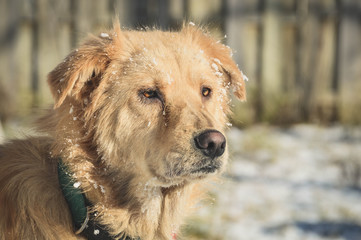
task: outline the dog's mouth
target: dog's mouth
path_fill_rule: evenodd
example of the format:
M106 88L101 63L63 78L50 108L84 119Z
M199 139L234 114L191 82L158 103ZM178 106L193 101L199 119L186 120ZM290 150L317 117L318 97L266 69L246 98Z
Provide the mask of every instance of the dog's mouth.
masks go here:
M160 166L156 165L148 165L151 174L162 182L162 186L168 186L182 184L186 182L193 181L206 178L209 176L217 174L221 172L224 164L224 157L218 157L214 158L201 156L190 156L186 154L182 154L178 152L170 152L163 160L164 165Z
M175 167L174 169L169 169L169 171L164 174L161 174L154 170L151 171L153 175L158 179L164 184L160 184L164 187L168 187L175 184L176 185L182 184L182 183L194 180L206 178L207 176L215 174L221 170L222 166L222 162L219 160L213 160L211 161L202 161L188 169L184 168L179 168Z
M213 162L211 163L200 167L191 171L191 174L209 174L214 173L221 168L221 164L218 162Z

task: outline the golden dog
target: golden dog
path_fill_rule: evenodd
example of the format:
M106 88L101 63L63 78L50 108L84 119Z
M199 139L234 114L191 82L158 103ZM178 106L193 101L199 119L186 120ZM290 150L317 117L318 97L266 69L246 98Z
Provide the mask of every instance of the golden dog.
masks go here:
M14 140L0 146L0 239L95 239L105 231L109 239L175 239L183 218L199 195L199 190L206 178L222 171L227 159L226 140L223 133L226 127L227 115L229 111L229 88L233 89L235 96L245 101L245 92L243 76L231 57L229 48L216 41L192 24L186 25L178 32L146 31L123 31L116 22L112 31L88 38L79 48L75 50L48 75L48 82L55 101L54 107L39 123L41 131L47 134L43 137L32 137L22 140ZM73 207L71 203L74 199L67 197L59 176L63 170L72 191L81 190L86 209L86 221L80 226L74 226ZM83 234L92 222L96 226L92 229L94 238ZM60 163L65 169L59 170Z

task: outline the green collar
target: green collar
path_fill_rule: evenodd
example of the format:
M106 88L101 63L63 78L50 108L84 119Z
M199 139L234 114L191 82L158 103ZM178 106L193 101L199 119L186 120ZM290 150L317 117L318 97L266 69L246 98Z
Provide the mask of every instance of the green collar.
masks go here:
M80 234L89 240L111 240L115 238L122 240L133 240L131 239L141 240L138 238L131 238L126 236L122 233L116 236L111 236L106 227L96 222L96 217L97 213L93 211L90 211L92 205L87 199L81 190L79 182L76 182L71 172L67 166L63 162L59 157L58 164L58 176L60 187L67 202L71 213L75 229L76 229L75 234Z
M67 202L70 210L74 225L75 229L76 229L75 234L80 234L89 240L111 240L115 238L122 240L141 240L138 238L133 238L129 237L122 233L116 236L111 236L106 227L101 224L96 222L96 216L98 212L90 211L92 205L83 193L80 187L80 183L75 181L71 172L67 166L63 162L61 158L59 158L58 163L58 175L60 187Z
M59 182L61 189L70 209L73 221L78 230L76 233L80 233L82 229L81 229L83 225L86 225L88 217L88 213L84 195L79 187L79 183L75 182L71 172L69 171L68 167L62 162L61 158L58 162L58 174Z

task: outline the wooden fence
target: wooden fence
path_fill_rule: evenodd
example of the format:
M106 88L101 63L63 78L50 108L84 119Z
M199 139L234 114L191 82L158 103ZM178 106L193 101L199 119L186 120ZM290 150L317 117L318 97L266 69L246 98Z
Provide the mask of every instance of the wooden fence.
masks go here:
M17 0L1 0L0 5L0 65L0 118L21 117L28 114L32 107L42 107L51 103L51 97L46 82L46 76L88 32L96 32L100 29L111 27L112 18L117 14L124 27L157 26L163 29L170 29L179 27L185 19L208 25L212 33L221 39L235 51L234 56L240 67L249 78L248 87L248 102L244 104L235 103L235 125L245 125L257 121L285 124L304 121L339 122L357 124L361 122L361 2L356 0L183 0Z

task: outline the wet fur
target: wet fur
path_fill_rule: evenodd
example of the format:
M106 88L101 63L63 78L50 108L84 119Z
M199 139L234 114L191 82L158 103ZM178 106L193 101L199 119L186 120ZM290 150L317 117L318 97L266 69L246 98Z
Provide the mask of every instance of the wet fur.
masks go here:
M214 173L198 173L194 170L206 165L208 160L195 148L193 139L195 135L207 129L214 129L224 132L227 119L229 98L228 88L232 87L236 96L245 101L244 81L241 73L231 58L229 49L196 27L186 26L179 32L152 31L148 32L122 31L116 22L113 30L106 35L89 37L79 48L75 50L48 75L48 82L55 100L54 109L39 121L39 129L48 137L32 137L22 140L14 140L0 146L0 239L80 239L74 234L71 217L59 186L56 169L57 160L61 158L69 167L89 200L95 204L94 210L99 212L98 220L105 225L112 234L123 232L131 236L138 236L142 239L170 239L173 233L178 232L184 216L188 214L191 206L200 198L204 181L222 171L227 160L227 153L216 159L219 169ZM160 99L149 99L142 97L142 90L157 89L161 94ZM208 99L201 95L201 86L212 88L212 94Z

